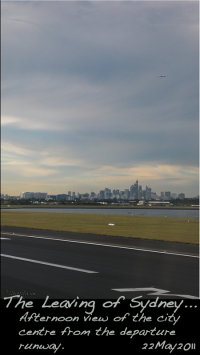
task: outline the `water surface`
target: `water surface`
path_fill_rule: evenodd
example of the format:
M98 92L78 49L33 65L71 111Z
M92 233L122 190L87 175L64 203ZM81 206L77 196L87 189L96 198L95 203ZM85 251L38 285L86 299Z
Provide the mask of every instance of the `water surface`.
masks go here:
M60 213L70 213L89 214L110 215L133 216L139 216L158 217L181 218L190 218L199 219L199 210L178 210L172 209L174 210L162 209L108 209L110 208L102 209L92 209L70 208L17 208L3 209L1 211L12 211L33 212L37 212Z

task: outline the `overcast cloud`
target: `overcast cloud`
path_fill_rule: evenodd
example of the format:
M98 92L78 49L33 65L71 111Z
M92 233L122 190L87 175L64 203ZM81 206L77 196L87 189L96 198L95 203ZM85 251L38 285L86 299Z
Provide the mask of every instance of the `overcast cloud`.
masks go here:
M143 188L147 185L155 192L168 191L179 193L183 192L189 197L198 196L199 134L199 17L198 1L157 1L63 2L15 2L3 1L1 5L1 113L2 192L17 195L22 191L42 191L50 193L65 193L69 190L82 193L101 190L106 187L123 189L128 188L138 179ZM167 77L161 78L161 73Z

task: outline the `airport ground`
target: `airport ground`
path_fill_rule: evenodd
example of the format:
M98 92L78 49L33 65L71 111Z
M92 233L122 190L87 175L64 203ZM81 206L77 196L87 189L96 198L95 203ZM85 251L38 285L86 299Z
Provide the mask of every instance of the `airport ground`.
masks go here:
M1 226L1 298L11 295L20 294L25 298L43 298L47 295L54 299L73 298L79 297L83 299L116 299L121 295L130 298L141 296L145 298L159 298L197 299L199 295L199 245L190 244L118 237L58 231Z
M116 237L122 237L138 239L157 240L169 242L174 242L195 244L199 244L199 220L197 219L159 217L137 216L125 215L127 216L100 214L53 213L45 212L9 211L1 211L1 225L9 227L19 227L46 230L50 230L99 235L104 235Z

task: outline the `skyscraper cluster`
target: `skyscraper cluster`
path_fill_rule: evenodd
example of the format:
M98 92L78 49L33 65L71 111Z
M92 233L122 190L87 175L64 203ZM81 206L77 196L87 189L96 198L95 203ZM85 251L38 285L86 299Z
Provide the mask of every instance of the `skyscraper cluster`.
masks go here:
M53 198L59 201L60 200L74 200L75 198L82 199L100 199L98 200L109 199L138 200L144 200L157 199L168 200L178 198L184 199L186 195L182 193L178 195L169 191L163 192L158 196L155 191L153 193L151 188L147 186L143 190L141 184L140 186L137 179L136 182L130 186L130 188L122 191L118 189L114 189L106 188L104 190L100 190L99 193L91 192L90 194L86 193L82 194L69 191L68 190L68 194L50 195L46 197Z
M118 189L114 189L112 190L108 188L99 191L99 193L92 192L90 193L86 193L82 194L69 191L66 193L51 195L47 193L41 192L21 192L19 196L12 196L1 194L1 199L5 199L12 198L10 199L41 200L46 200L65 201L73 201L79 199L86 199L95 200L93 199L102 200L108 199L137 200L149 200L153 199L168 200L179 198L180 199L185 199L185 193L176 194L178 193L172 193L169 191L162 192L158 196L155 191L154 193L151 188L147 186L143 190L141 184L140 186L137 179L136 182L130 186L130 188L122 191Z

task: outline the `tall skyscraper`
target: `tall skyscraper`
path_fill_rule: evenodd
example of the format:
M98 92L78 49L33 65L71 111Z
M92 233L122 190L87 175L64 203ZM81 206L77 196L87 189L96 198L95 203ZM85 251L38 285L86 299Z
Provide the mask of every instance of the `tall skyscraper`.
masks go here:
M135 198L138 199L140 194L139 192L138 181L137 179L136 182L136 183L130 187L130 196Z
M104 199L105 197L105 191L103 190L101 190L99 194L100 194L100 199Z
M170 198L171 194L171 192L170 191L166 191L165 194L166 197Z
M148 186L146 186L146 197L145 198L146 200L151 199L151 188L148 188Z
M125 189L126 198L129 199L130 197L130 193L129 189Z

